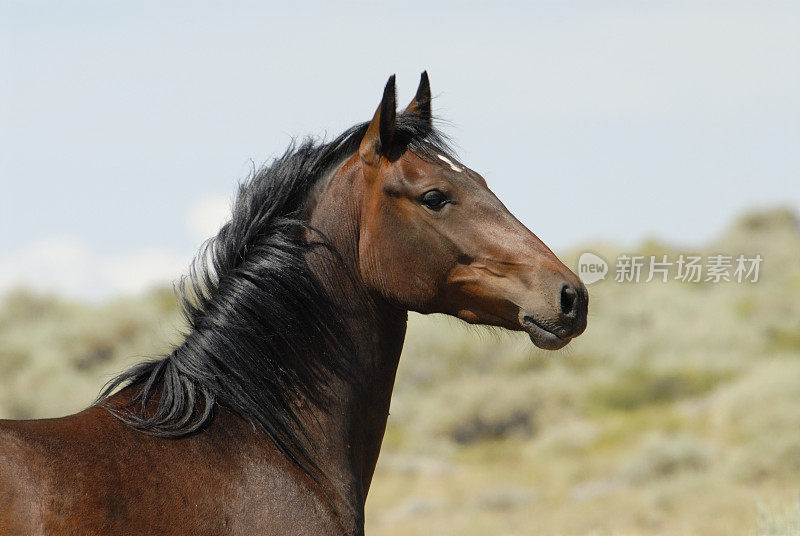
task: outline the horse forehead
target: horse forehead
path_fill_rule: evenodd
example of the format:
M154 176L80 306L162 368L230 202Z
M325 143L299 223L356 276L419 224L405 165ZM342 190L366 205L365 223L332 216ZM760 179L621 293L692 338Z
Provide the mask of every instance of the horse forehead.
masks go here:
M464 168L458 165L452 160L446 156L442 154L436 154L437 158L449 166L451 170L456 171L454 172L460 173L464 172Z
M435 160L427 159L413 153L411 153L406 157L400 159L399 163L404 176L413 180L419 178L428 177L432 175L439 176L453 182L486 187L485 181L478 174L449 157L442 154L435 155Z

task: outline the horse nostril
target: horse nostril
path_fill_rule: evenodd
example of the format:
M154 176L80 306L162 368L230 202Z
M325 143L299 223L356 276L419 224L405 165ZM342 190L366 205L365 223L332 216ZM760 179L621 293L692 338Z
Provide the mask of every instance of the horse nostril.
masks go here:
M562 287L560 295L560 313L566 316L574 316L577 311L577 290L572 286L565 283Z

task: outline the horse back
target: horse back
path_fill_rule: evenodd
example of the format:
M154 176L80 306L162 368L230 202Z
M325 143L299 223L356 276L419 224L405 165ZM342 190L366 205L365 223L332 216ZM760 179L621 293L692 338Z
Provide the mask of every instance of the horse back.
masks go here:
M26 421L0 421L0 536L137 534L142 535L213 535L288 534L285 527L294 525L298 534L341 534L341 526L324 500L274 448L256 445L246 437L253 430L249 424L228 420L192 437L177 439L158 438L130 429L100 408L92 407L81 413L64 418Z
M100 408L90 408L84 412L64 418L27 421L0 421L0 536L121 534L178 534L170 528L180 526L194 534L224 533L224 516L220 510L227 491L219 478L200 487L200 491L215 487L214 493L198 491L197 480L205 477L195 463L180 463L181 454L191 456L190 443L172 444L165 440L159 445L155 439L128 429Z
M33 458L24 439L16 430L13 421L0 420L0 536L34 535L43 534L40 499L43 489L42 484L30 470L30 462Z

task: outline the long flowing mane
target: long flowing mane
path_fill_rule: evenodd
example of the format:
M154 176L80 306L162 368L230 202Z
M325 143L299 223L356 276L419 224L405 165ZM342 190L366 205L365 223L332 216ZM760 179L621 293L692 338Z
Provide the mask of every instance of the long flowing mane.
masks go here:
M204 245L176 289L188 327L184 341L167 355L136 365L108 382L96 402L130 427L156 436L179 437L197 433L212 420L217 407L223 406L239 413L265 434L295 463L306 469L309 458L297 436L303 429L297 410L296 401L323 404L323 382L334 376L355 384L348 364L354 352L341 316L308 263L309 252L326 251L332 263L338 256L322 234L313 230L303 218L302 208L314 185L356 152L369 125L365 123L352 127L328 143L307 139L298 145L293 143L284 154L253 174L239 186L230 220ZM427 158L451 154L446 139L426 121L408 113L397 116L395 137L413 152ZM132 387L134 396L124 403L113 403L108 397L120 387Z

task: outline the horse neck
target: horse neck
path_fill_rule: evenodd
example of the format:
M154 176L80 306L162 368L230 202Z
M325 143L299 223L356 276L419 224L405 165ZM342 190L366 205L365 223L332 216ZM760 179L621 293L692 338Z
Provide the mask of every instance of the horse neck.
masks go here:
M345 323L355 351L352 383L334 381L335 397L332 405L314 412L313 417L317 422L314 440L321 447L317 452L327 453L318 465L342 496L357 507L362 508L371 482L385 430L396 372L405 337L407 312L390 304L362 284L358 270L358 251L361 192L359 186L360 166L346 164L330 181L310 216L311 225L322 232L340 254L342 262L333 263L311 262L334 305L345 312Z

